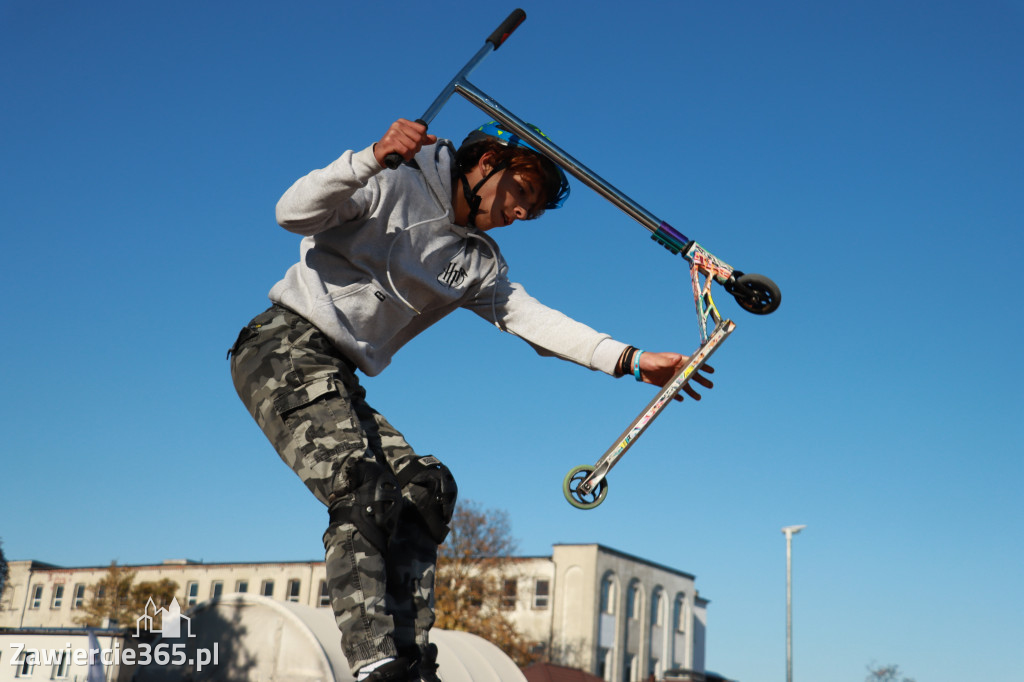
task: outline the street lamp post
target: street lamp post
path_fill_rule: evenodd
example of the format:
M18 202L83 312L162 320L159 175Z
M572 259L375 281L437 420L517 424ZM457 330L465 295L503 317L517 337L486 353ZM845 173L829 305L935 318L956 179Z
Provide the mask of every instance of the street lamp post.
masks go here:
M795 525L782 528L782 532L786 535L786 601L787 615L786 638L787 674L787 682L792 682L792 537L806 527L806 525Z

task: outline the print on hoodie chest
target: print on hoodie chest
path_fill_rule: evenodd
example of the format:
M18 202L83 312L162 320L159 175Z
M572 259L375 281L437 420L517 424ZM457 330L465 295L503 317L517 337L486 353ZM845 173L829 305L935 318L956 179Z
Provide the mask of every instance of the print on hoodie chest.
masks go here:
M464 282L467 275L465 268L455 260L452 260L444 270L437 276L437 280L449 288L460 288Z
M449 234L436 235L424 230L412 232L407 240L396 241L389 257L387 282L397 296L417 312L439 309L452 305L457 305L480 278L480 253L478 247L459 235Z
M436 280L449 289L461 289L468 275L467 268L467 249L464 243L458 251L438 274Z

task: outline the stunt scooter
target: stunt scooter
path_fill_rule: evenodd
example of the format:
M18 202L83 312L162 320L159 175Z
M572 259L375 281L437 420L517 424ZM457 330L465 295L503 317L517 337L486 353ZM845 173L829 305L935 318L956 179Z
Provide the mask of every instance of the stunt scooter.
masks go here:
M735 323L721 316L712 298L711 283L716 282L732 295L741 308L753 314L764 315L776 311L781 301L780 289L769 278L755 274L745 274L724 262L622 193L468 81L467 77L486 56L499 48L526 18L525 11L517 9L487 38L483 47L446 86L418 121L428 126L454 93L459 94L638 222L652 233L652 238L675 255L681 255L688 262L701 344L689 361L659 392L640 414L615 440L610 448L592 465L581 465L570 470L563 480L563 493L570 504L579 509L592 509L603 503L608 491L607 475L648 427L735 329ZM396 168L403 161L399 154L390 154L385 161L388 168Z

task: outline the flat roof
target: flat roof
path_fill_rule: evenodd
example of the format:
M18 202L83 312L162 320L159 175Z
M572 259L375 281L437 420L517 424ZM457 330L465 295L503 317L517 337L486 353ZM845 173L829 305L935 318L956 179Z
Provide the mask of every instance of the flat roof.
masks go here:
M618 550L596 543L556 543L555 546L576 547L596 547L600 551L626 559L682 577L695 580L696 576L692 574Z

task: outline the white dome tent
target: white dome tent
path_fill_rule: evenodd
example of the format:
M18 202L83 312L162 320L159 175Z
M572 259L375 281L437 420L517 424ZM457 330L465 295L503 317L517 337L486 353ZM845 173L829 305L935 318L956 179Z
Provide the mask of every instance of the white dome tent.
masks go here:
M331 609L320 609L250 594L232 594L197 605L181 618L180 637L165 636L150 644L154 660L147 666L140 666L132 678L135 682L162 682L172 680L204 680L262 682L354 682L340 645L340 636ZM512 660L498 648L480 637L468 633L434 629L430 640L438 646L439 676L446 682L525 682L525 677Z

